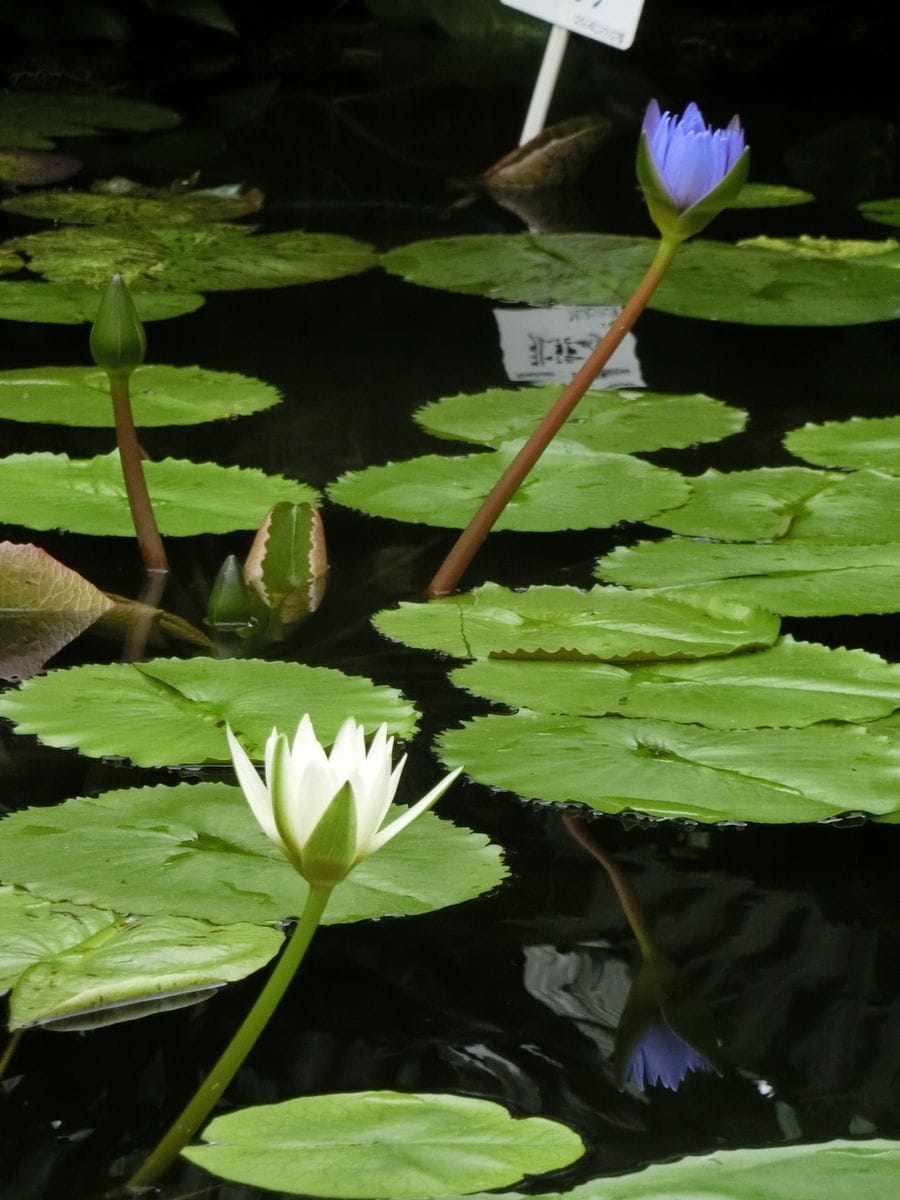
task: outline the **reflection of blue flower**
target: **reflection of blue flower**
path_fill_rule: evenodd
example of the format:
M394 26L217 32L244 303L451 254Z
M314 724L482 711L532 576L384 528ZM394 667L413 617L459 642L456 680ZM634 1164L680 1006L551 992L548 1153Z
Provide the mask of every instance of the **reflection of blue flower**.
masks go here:
M673 1091L679 1087L688 1074L694 1071L709 1071L714 1069L713 1065L705 1056L675 1033L660 1014L659 1020L648 1025L624 1065L624 1082L633 1083L641 1091L658 1084Z
M710 1018L700 999L689 990L675 967L655 951L646 951L641 966L633 981L616 1034L615 1057L620 1086L630 1082L642 1091L657 1085L676 1091L692 1071L720 1071L720 1057Z
M691 102L679 118L668 112L662 113L657 102L652 99L645 114L643 125L651 158L659 178L677 210L683 212L708 194L722 181L744 152L745 146L744 132L736 115L725 129L714 129L706 124L697 105Z

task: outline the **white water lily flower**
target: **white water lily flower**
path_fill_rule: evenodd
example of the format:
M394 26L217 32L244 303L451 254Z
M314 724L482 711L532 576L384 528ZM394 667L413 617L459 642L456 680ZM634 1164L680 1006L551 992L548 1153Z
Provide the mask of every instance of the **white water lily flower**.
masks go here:
M461 767L451 772L420 800L383 827L396 792L406 756L392 769L393 738L388 737L385 723L377 729L367 753L364 728L351 717L343 723L328 755L316 736L309 715L303 715L291 746L286 735L273 729L265 747L265 784L229 727L225 729L239 783L263 831L313 887L330 887L341 881L360 861L377 851L438 800L462 771Z

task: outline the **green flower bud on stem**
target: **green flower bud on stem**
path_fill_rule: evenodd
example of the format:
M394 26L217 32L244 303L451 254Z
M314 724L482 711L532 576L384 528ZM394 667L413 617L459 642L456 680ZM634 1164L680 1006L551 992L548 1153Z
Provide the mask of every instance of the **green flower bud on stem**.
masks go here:
M127 287L120 274L116 274L111 277L90 335L90 349L95 362L111 376L129 376L133 370L143 362L146 351L146 338L143 326L135 308Z

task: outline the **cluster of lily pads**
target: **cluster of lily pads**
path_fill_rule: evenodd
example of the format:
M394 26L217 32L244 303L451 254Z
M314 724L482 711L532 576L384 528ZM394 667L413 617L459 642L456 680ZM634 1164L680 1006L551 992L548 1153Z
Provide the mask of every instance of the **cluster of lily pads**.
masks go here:
M741 430L746 414L709 397L610 392L588 396L504 514L501 529L547 532L640 523L672 535L621 547L598 562L595 588L535 587L518 593L498 585L376 614L375 625L388 638L465 661L450 676L458 686L507 708L440 735L439 756L480 782L552 806L708 822L808 822L852 812L895 823L900 668L858 648L831 648L780 634L781 617L896 612L900 550L890 512L900 490L900 419L852 419L793 430L784 445L807 465L694 476L658 467L640 455L719 440ZM269 963L282 945L281 924L301 911L306 886L256 825L239 789L219 782L182 783L109 792L10 815L0 825L0 985L9 991L10 1029L91 1027L197 1001ZM310 283L377 265L368 246L332 235L262 234L227 221L259 210L258 193L160 192L115 184L88 193L52 192L5 200L5 208L62 224L0 245L0 269L42 277L0 283L0 317L65 322L91 320L110 274L123 275L144 321L193 311L208 290ZM326 743L350 712L370 732L382 723L399 739L414 734L419 714L399 691L331 669L257 659L170 658L44 672L23 646L15 673L34 676L0 698L0 712L18 732L90 756L122 756L142 767L182 767L227 762L226 723L258 760L271 727L292 728L301 701ZM497 1106L465 1098L369 1093L291 1100L218 1118L187 1157L223 1177L307 1195L425 1197L500 1187L574 1161L584 1149L575 1133L548 1120L513 1120ZM887 319L900 307L897 242L756 241L731 247L698 240L681 252L653 303L667 312L753 323L832 324ZM443 398L415 415L427 432L481 448L460 456L435 455L347 474L330 486L330 500L380 517L461 527L554 394L552 387ZM528 302L591 303L626 296L654 250L647 238L522 235L445 239L396 249L379 261L411 282ZM484 894L505 877L500 852L482 835L428 814L348 877L326 913L330 923L426 912ZM692 1194L729 1180L793 1200L792 1184L855 1195L861 1163L872 1180L897 1168L897 1148L877 1141L723 1153L582 1186L583 1199ZM115 454L84 461L43 452L0 459L0 520L29 527L125 537L131 530ZM169 460L145 465L160 530L169 537L257 528L272 505L316 503L306 484L257 471ZM138 426L189 423L257 412L280 399L266 383L195 367L144 366L133 372L132 394ZM0 415L7 419L112 427L102 370L52 366L0 375ZM72 637L115 602L31 546L5 546L3 563L19 565L17 610L60 617ZM375 1122L382 1138L358 1160L365 1124ZM885 203L871 217L897 223L898 204ZM40 604L25 585L41 562Z

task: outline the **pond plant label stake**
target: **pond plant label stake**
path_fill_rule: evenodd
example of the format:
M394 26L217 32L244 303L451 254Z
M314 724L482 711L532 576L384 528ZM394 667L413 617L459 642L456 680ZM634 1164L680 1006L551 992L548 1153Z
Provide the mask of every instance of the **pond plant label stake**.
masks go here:
M632 45L643 8L643 0L501 0L506 5L573 32L625 51Z

